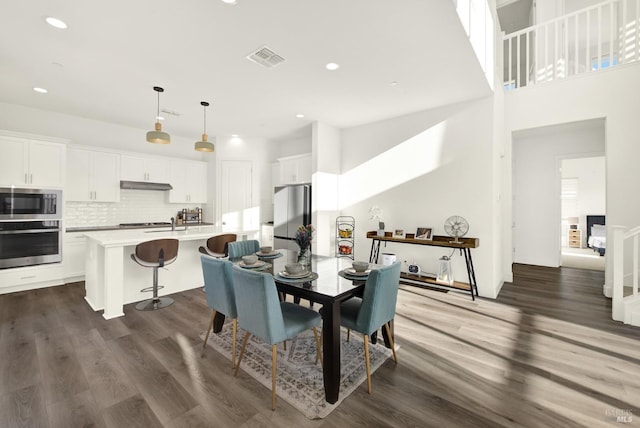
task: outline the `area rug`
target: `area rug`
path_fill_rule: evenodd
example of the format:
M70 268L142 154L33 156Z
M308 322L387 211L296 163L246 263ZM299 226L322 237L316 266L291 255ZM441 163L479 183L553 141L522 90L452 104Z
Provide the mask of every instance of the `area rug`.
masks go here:
M310 419L324 418L366 380L363 340L363 336L352 332L350 342L346 342L346 330L341 328L341 375L339 399L334 405L325 401L321 363L315 364L316 348L312 330L306 331L287 343L287 350L280 344L278 345L277 366L277 383L276 392L277 396L290 404ZM271 385L271 346L252 335L246 347L240 369L261 383L270 391ZM231 325L226 323L219 335L212 333L207 344L231 360ZM392 351L384 346L380 339L376 345L370 343L370 361L372 374L392 355ZM245 332L238 327L236 359L238 357ZM265 398L265 406L271 402ZM201 336L204 340L204 331Z

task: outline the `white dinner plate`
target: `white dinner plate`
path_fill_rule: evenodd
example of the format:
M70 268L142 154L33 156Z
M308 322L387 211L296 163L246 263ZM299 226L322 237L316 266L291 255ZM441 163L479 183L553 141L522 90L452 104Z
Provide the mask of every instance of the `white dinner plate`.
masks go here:
M344 270L345 274L347 274L351 276L368 276L368 275L371 271L371 269L368 269L363 272L358 272L354 270L356 269L351 268L347 268L345 269Z
M259 260L256 263L252 264L246 264L242 261L241 260L238 264L238 266L245 268L251 269L254 268L258 268L263 266L267 263L266 262Z
M290 274L285 271L281 271L283 272L279 272L279 275L285 278L295 279L299 279L304 278L311 275L311 272L307 271L296 274Z
M273 251L269 253L264 253L260 251L259 251L255 253L257 256L262 257L268 258L269 257L276 257L280 255L281 253L278 251Z

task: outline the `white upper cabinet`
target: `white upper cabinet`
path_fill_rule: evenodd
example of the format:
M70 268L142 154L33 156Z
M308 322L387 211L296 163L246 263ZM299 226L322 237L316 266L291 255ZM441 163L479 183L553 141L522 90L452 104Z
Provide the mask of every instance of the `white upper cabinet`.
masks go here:
M52 187L56 188L64 186L64 171L66 148L65 144L38 140L0 135L0 175L0 185L6 186L29 187Z
M170 177L168 182L172 185L173 190L169 191L169 203L207 203L207 165L205 162L191 161L175 161L170 161L169 173Z
M307 183L311 182L312 169L311 154L303 154L305 155L294 156L278 159L279 171L279 175L277 168L273 176L274 186L290 184Z
M120 198L120 158L119 154L96 151L70 148L67 152L67 178L66 201L110 202L118 202Z
M135 156L121 155L121 180L130 181L162 183L169 183L169 164L168 160L155 158L148 158Z

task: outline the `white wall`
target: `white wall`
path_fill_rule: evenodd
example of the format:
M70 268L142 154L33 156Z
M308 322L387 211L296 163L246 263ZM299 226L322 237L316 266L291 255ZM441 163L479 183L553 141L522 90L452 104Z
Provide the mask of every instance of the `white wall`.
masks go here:
M604 120L592 120L588 121L554 126L518 132L513 134L513 234L514 262L535 265L556 267L560 266L560 159L585 155L593 155L604 154Z
M366 231L376 229L376 223L369 219L368 211L374 204L382 208L387 230L400 228L413 233L417 227L431 227L436 235L444 235L444 222L450 215L461 215L471 223L468 236L480 238L480 247L472 252L480 296L495 297L502 281L500 273L494 271L494 222L496 207L494 203L494 151L493 126L494 98L490 98L454 105L342 130L342 169L339 184L339 195L341 214L355 216L355 259L368 260L371 240L366 239ZM443 255L450 255L451 251L441 248L390 243L380 251L397 253L398 259L418 263L426 272L435 272L438 259ZM456 252L453 257L454 278L468 283L464 259Z
M614 68L569 79L508 92L505 96L505 124L509 137L513 131L596 118L606 118L606 162L607 224L634 227L640 223L640 199L628 196L640 193L640 171L637 167L637 161L640 157L640 121L638 117L640 106L640 62ZM609 265L611 257L607 257L606 280L610 284L611 272ZM507 162L508 170L504 172L511 177L511 165ZM507 154L508 159L513 158L510 150ZM505 202L510 205L510 199L504 198Z

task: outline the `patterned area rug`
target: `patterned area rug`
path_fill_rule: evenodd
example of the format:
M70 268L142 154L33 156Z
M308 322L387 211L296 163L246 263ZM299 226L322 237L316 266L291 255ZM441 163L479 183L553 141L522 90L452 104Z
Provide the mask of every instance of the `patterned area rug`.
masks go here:
M287 350L280 344L278 345L277 366L277 381L276 394L301 412L309 419L324 418L358 387L364 382L366 387L366 375L362 335L352 332L350 342L346 342L346 330L341 328L341 379L339 399L334 405L325 401L321 363L315 364L316 348L312 330L305 331L291 341L287 341ZM256 379L270 391L271 385L271 346L252 335L246 348L240 369ZM219 334L211 334L207 344L231 360L231 325L227 322ZM372 375L392 353L390 349L386 348L381 337L376 345L370 344L370 358ZM236 359L238 358L245 331L238 327ZM265 405L271 404L265 394ZM204 340L204 332L200 335Z

